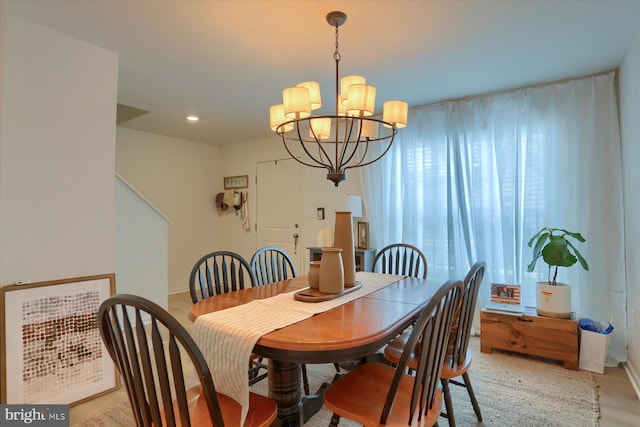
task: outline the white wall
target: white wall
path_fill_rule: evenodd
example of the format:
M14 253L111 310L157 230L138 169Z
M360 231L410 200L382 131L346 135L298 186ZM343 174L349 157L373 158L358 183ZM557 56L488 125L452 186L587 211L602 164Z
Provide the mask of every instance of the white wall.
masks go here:
M168 237L171 221L160 213L150 202L143 197L124 180L120 176L116 176L115 181L115 266L117 277L116 292L138 295L153 301L164 308L168 309Z
M255 179L258 162L289 158L278 137L264 139L219 147L118 127L117 132L116 171L129 183L174 223L169 228L169 294L188 290L188 276L196 260L206 253L217 250L234 250L249 260L257 248L255 227L256 209ZM303 220L301 236L301 248L315 245L318 230L327 226L333 226L333 214L346 194L361 194L360 178L357 172L351 172L347 180L337 188L325 178L326 173L319 169L303 168L303 212L309 213ZM221 213L214 206L215 195L224 190L223 176L249 175L248 201L251 230L242 230L240 217L232 213ZM325 207L327 220L321 222L316 219L316 207ZM308 252L303 248L305 266L308 261Z
M1 34L2 44L2 72L0 149L0 285L7 285L20 280L34 282L114 272L114 212L115 122L116 118L118 58L116 54L56 32L3 12Z
M247 190L249 195L249 213L252 226L249 231L242 230L239 218L232 214L219 214L219 221L222 226L220 248L235 251L249 260L256 249L256 234L255 227L256 211L255 176L258 162L270 161L290 158L283 146L281 138L274 134L272 137L236 144L221 147L221 153L224 160L222 164L223 176L249 175L249 186ZM317 231L328 226L333 226L335 218L332 213L340 208L340 204L345 198L347 194L354 194L361 195L360 177L358 171L349 171L347 180L342 182L338 187L326 179L326 170L303 166L302 197L303 206L302 210L301 241L300 246L305 253L304 266L308 265L309 259L307 247L316 245ZM316 220L316 207L325 207L325 221ZM221 182L218 191L223 191ZM299 273L306 273L306 269Z
M117 132L116 171L130 184L173 222L169 229L169 293L179 292L188 290L188 278L193 265L203 255L220 247L221 227L217 217L214 201L215 196L222 184L221 161L218 147L201 143L118 127Z
M637 164L640 159L640 122L638 118L640 114L640 32L636 37L626 56L620 69L619 79L620 95L620 107L623 168L625 218L625 234L627 301L628 361L627 366L636 387L636 391L640 396L640 262L640 209L640 169Z

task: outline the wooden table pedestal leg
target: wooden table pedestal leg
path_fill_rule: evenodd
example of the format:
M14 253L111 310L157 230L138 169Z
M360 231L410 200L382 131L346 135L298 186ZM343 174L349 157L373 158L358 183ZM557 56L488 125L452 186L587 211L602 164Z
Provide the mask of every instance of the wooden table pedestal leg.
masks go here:
M302 398L301 385L301 365L297 363L280 362L275 360L269 359L268 384L270 397L277 401L278 409L278 417L273 426L302 427L303 423Z

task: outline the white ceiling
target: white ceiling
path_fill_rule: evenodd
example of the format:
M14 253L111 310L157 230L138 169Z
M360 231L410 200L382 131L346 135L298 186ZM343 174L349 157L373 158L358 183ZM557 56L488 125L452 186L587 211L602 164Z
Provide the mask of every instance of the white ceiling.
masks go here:
M9 12L119 54L118 102L150 112L125 123L125 127L213 144L226 144L269 136L268 107L281 102L281 90L306 80L320 81L325 105L333 105L335 93L334 29L325 22L325 15L332 10L342 10L349 16L340 30L340 75L363 74L377 89L378 104L387 99L403 99L413 106L617 69L640 26L640 1L597 0L497 1L476 0L460 1L224 1L6 0ZM187 123L185 116L193 113L203 117L198 124Z

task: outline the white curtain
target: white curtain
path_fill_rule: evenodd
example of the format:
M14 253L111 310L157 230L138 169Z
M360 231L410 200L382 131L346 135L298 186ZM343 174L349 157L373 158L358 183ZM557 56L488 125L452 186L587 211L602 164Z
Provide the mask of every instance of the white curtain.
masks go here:
M579 265L560 269L557 280L572 284L573 309L578 316L613 323L615 330L610 340L609 365L626 359L625 291L621 159L621 149L614 71L606 74L486 96L411 108L408 127L401 130L389 153L379 161L361 170L365 200L370 223L372 247L381 248L389 243L402 242L412 244L422 249L428 260L428 277L441 283L452 277L463 277L475 261L486 261L487 268L479 302L480 307L489 299L489 283L521 283L524 304L535 305L535 282L547 279L547 265L539 261L533 274L526 271L534 250L527 246L528 240L544 225L582 233L587 242L575 244L589 262L590 270L585 272Z

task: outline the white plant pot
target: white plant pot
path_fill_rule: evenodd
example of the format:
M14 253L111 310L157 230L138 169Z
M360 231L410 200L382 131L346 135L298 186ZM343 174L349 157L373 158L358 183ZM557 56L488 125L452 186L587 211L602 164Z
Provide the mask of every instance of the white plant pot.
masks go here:
M571 305L571 287L564 283L557 282L556 286L547 284L549 282L537 282L536 297L536 305L538 315L542 316L558 318L571 318L572 314Z

